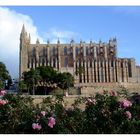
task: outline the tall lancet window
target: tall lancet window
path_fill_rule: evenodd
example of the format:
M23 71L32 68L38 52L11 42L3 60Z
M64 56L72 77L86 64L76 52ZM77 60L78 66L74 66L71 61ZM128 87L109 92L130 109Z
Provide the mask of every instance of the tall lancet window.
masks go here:
M55 52L56 50L54 46L52 49L52 55L55 55Z
M88 47L86 47L86 55L90 54L89 53Z
M67 49L68 48L64 47L64 55L67 55Z
M35 57L36 51L34 47L32 50L32 57Z
M69 55L72 55L73 51L71 46L69 49Z
M99 82L104 82L104 78L103 69L103 61L101 61L100 65L101 63L101 81Z
M67 67L68 65L68 58L66 56L64 62L64 67Z
M42 56L45 57L46 53L46 49L44 47L42 51Z
M76 50L76 55L78 55L78 47L76 47L76 49L75 52Z
M35 67L33 66L35 65L36 67L36 49L34 48L33 47L32 52L31 64L31 68Z

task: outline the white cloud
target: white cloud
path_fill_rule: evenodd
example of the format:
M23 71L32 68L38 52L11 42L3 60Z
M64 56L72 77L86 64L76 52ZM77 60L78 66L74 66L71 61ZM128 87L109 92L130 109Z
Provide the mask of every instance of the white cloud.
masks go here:
M57 43L58 38L60 41L60 43L67 43L72 39L77 38L75 37L80 35L78 33L66 30L61 30L56 28L52 28L48 30L47 33L44 34L45 38L47 37L50 41L50 43Z
M29 16L21 14L4 7L0 7L0 61L4 62L6 64L7 68L12 76L18 76L19 62L19 39L22 26L24 24L27 30L31 35L32 42L35 42L38 37L40 40L40 42L43 42L43 40L38 34L37 29L33 23L32 19Z
M30 33L31 39L31 43L35 43L37 38L39 38L40 43L45 43L43 40L43 38L39 36L39 34L37 30L37 28L34 24L32 18L27 15L22 14L5 7L0 7L0 61L5 63L7 67L7 68L12 76L13 77L18 77L19 63L19 51L20 35L23 24L24 24L27 32ZM61 30L56 28L52 28L48 30L46 34L46 31L44 37L45 39L47 37L50 41L50 43L57 43L58 37L61 43L68 43L72 38L76 38L77 34L79 37L79 34L74 32L70 31Z

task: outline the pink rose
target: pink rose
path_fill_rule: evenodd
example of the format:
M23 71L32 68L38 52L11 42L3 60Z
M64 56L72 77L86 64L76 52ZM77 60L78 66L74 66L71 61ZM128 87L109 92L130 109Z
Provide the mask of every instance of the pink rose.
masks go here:
M6 92L5 90L1 90L0 93L1 96L3 96L7 93Z
M86 103L89 104L94 104L95 105L96 104L96 100L94 99L92 99L88 98Z
M40 130L42 128L41 125L38 124L38 123L34 123L33 122L32 127L35 131L36 128L36 130Z
M51 128L53 128L55 124L55 118L51 117L50 117L48 121L48 126Z
M96 99L92 99L92 102L95 106L96 102Z
M128 100L125 99L121 101L120 104L122 108L127 108L132 106L132 103Z
M43 117L44 115L45 117L46 113L45 111L41 111L40 113Z
M131 113L128 111L126 111L125 114L128 119L131 119L132 117Z
M0 99L0 105L4 105L8 103L8 102L9 101L5 100Z

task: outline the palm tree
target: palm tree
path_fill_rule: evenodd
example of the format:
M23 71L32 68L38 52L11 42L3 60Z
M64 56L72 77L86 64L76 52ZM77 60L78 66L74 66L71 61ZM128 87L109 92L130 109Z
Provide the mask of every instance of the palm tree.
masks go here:
M30 86L32 89L32 94L35 95L35 88L37 85L40 79L41 79L39 71L36 69L31 69L30 71L26 72L23 73L23 77L26 84L27 84L28 90L29 91Z
M56 78L60 81L57 82L59 87L63 89L64 91L64 89L68 89L68 94L69 92L69 87L73 85L74 81L74 80L73 76L69 73L67 72L63 72L65 73L60 73L58 74L58 78Z
M46 96L47 92L48 87L52 86L52 84L53 86L55 82L56 84L57 71L53 69L53 68L49 66L44 66L46 67L42 66L37 68L40 72L41 80L40 79L40 84L43 84L43 86L45 90L45 94Z

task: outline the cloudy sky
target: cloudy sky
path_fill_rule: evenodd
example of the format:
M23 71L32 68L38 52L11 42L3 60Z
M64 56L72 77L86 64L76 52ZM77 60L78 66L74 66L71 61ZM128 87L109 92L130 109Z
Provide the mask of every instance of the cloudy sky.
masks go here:
M118 56L121 57L130 57L128 58L134 57L138 65L140 65L140 56L139 58L140 50L140 7L95 7L80 7L74 6L76 7L56 6L58 7L52 6L31 6L26 6L28 7L22 6L11 6L7 7L3 6L4 7L0 7L0 61L4 62L13 78L18 77L19 63L19 39L22 26L24 24L27 30L27 32L31 34L31 39L32 43L35 43L36 39L39 38L41 43L45 43L49 39L51 43L56 43L57 39L60 38L62 44L66 42L68 43L72 37L77 43L81 40L88 42L92 39L93 41L97 42L100 40L107 43L110 37L116 37L118 44Z

